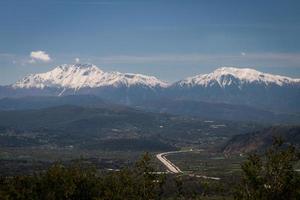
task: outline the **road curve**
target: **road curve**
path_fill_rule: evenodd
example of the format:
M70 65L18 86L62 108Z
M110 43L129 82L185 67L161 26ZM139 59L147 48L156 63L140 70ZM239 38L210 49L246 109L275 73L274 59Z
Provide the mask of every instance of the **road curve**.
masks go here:
M165 157L170 154L181 153L194 151L191 148L191 150L177 151L173 151L160 153L156 155L156 158L164 164L167 169L167 171L173 173L177 174L178 173L184 173L179 169L181 168L177 167L177 166ZM203 175L196 175L191 173L189 176L199 178L209 179L216 180L220 180L220 178L218 177L210 177Z
M173 163L165 157L167 155L177 153L189 152L193 150L186 150L184 151L172 151L168 152L160 153L156 155L156 158L163 163L169 172L174 173L182 173L182 172L179 167L178 167Z

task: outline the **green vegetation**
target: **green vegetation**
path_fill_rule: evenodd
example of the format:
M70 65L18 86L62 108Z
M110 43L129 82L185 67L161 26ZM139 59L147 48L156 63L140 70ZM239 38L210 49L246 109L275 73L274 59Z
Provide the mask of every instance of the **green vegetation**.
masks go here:
M299 147L299 127L295 126L279 127L264 129L253 134L246 134L264 126L253 123L222 121L211 121L195 117L177 116L140 111L124 107L96 108L72 106L59 107L36 110L0 111L0 200L20 199L69 199L204 199L248 199L299 199L299 175L293 168L300 169L300 163L295 148L277 141L264 157L253 154L247 159L243 152L255 150L261 153L271 144L270 139L274 133L280 133L288 143ZM192 152L169 154L168 158L184 172L183 174L173 174L155 173L159 171L165 171L165 167L156 159L151 159L151 155L161 152L193 148ZM144 151L150 151L142 159L138 159ZM206 179L205 176L222 178L220 180L212 179ZM227 140L238 134L244 134L232 140Z
M37 199L52 200L68 200L103 199L177 199L189 199L194 198L215 199L215 194L222 193L219 185L213 185L207 181L201 182L198 180L183 176L177 176L153 173L154 171L149 154L144 154L140 160L136 162L135 166L117 171L109 172L97 171L95 167L78 163L68 167L58 164L53 165L45 172L29 176L2 177L0 180L0 199L11 200L33 200Z
M256 154L252 154L243 162L239 175L235 174L230 178L224 177L220 180L213 180L191 176L194 173L174 174L156 173L156 168L150 154L146 153L132 166L117 170L107 171L99 170L94 166L81 161L68 166L60 164L55 164L46 171L32 175L10 176L2 176L0 179L0 199L12 200L33 200L37 199L54 200L117 199L178 199L182 200L189 199L219 200L223 199L250 200L295 200L300 198L300 178L299 174L294 168L300 157L296 150L293 146L284 146L282 141L277 139L265 155L261 157ZM221 157L214 157L214 160L222 160Z
M168 155L168 159L170 159L175 165L179 166L182 171L187 171L196 174L204 175L212 177L229 178L233 176L237 176L241 174L241 169L240 165L246 158L243 156L237 155L233 155L229 157L224 156L224 154L220 152L211 152L203 150L204 151L195 151Z
M294 166L297 161L299 161L300 155L296 153L296 149L292 146L284 148L282 139L275 138L273 145L265 154L265 161L256 154L250 155L246 162L243 163L242 168L243 172L242 176L241 185L237 189L235 196L237 200L295 200L300 199L300 178L299 173L295 171Z

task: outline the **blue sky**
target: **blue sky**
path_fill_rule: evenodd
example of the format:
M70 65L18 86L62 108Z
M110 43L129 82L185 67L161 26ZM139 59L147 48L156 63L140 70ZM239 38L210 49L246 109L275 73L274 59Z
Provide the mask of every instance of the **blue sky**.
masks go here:
M209 72L221 66L251 67L262 71L296 77L300 77L300 0L294 0L167 0L33 0L0 0L0 84L9 84L30 73L44 72L59 64L80 62L85 63L93 63L106 71L115 71L149 74L165 80L172 81L196 74Z

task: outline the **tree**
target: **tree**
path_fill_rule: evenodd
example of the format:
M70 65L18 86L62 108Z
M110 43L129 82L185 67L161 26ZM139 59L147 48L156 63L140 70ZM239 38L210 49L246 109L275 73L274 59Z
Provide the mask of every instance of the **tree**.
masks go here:
M159 183L160 180L158 176L154 173L155 171L151 164L151 158L149 153L145 153L139 161L137 162L136 166L136 170L137 180L140 180L141 185L142 184L140 195L141 199L155 199L155 198L157 194L157 188L160 184Z
M294 166L297 161L299 161L299 155L296 151L295 147L290 145L288 146L284 145L283 140L279 138L274 138L273 144L271 148L267 150L262 158L255 154L251 154L248 158L242 165L242 177L241 184L238 188L235 195L235 199L240 200L287 200L300 199L300 178L298 172L294 171Z

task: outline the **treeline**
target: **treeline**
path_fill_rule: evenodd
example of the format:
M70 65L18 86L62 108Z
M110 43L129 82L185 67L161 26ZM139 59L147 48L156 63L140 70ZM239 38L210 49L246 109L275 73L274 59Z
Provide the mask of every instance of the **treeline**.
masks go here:
M103 172L97 170L94 166L83 164L82 161L67 167L60 164L56 164L49 168L46 172L28 176L4 177L0 178L0 199L11 200L77 200L88 200L105 199L109 200L114 199L126 200L165 199L193 199L223 192L219 183L213 184L186 176L179 176L155 173L151 160L150 155L146 153L142 157L132 168L125 168L119 171Z
M151 158L149 154L145 154L133 167L123 169L119 171L105 172L99 171L94 167L82 163L78 163L68 167L58 164L53 165L45 172L34 175L9 177L0 177L0 200L101 200L136 200L165 199L226 199L249 200L295 200L300 199L300 180L299 173L294 169L295 163L299 162L299 155L294 147L290 146L286 148L280 140L275 140L273 146L261 157L255 154L250 155L246 162L241 165L242 171L241 177L233 181L229 182L224 180L218 181L211 181L203 179L199 179L185 175L171 175L154 173L155 171L151 163Z

